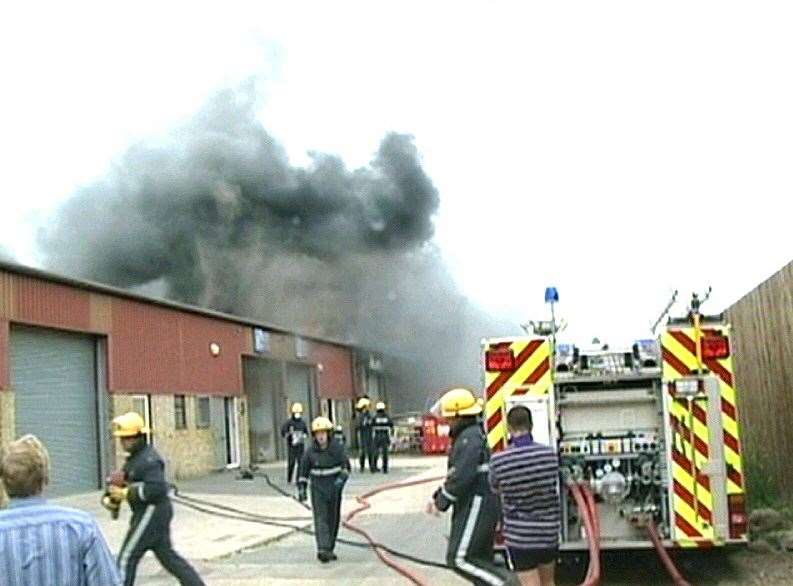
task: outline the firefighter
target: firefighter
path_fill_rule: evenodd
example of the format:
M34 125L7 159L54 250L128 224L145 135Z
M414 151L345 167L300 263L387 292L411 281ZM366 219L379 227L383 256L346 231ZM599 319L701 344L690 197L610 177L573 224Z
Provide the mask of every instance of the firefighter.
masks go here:
M482 405L468 389L453 389L442 396L441 402L442 415L450 421L452 445L448 461L448 471L444 484L436 490L427 508L428 513L436 515L452 507L453 511L447 553L447 565L454 571L474 584L499 586L503 584L512 585L519 584L517 577L506 569L494 563L493 545L496 527L500 514L499 498L490 490L488 478L488 464L490 456L486 438L478 422L478 417L482 411Z
M131 411L114 419L114 435L119 438L128 456L122 471L112 474L107 496L117 503L128 502L132 511L130 527L120 552L118 562L124 586L134 585L137 565L147 551L152 551L164 568L184 586L203 585L203 581L189 563L174 551L171 541L170 526L173 515L173 508L168 494L169 486L165 477L163 460L154 448L146 443L146 435L149 431L140 415Z
M376 413L372 421L374 456L373 454L375 472L379 471L378 466L378 461L382 454L382 472L388 474L389 452L394 425L392 420L386 412L386 407L384 402L378 402L376 405Z
M343 428L341 424L335 426L333 433L333 438L341 444L341 445L346 447L346 440Z
M302 502L307 501L307 484L311 484L311 503L313 512L315 536L317 547L317 558L323 564L338 559L334 552L341 519L342 491L349 476L350 466L342 445L332 437L334 426L327 417L317 417L311 424L313 441L301 460L300 471L298 482L298 499Z
M302 417L303 413L303 407L301 403L295 402L292 406L290 419L282 425L281 436L286 440L288 448L287 471L287 483L291 483L294 472L299 465L305 450L305 441L308 435L308 428Z
M333 437L337 442L341 444L345 457L349 461L349 454L347 446L347 441L344 432L343 426L339 424L335 426L333 433Z
M373 474L375 470L375 464L373 451L372 436L372 416L369 410L371 402L367 397L363 397L357 401L356 407L358 414L356 430L359 452L359 468L362 473L365 469L367 460L368 460L370 470Z

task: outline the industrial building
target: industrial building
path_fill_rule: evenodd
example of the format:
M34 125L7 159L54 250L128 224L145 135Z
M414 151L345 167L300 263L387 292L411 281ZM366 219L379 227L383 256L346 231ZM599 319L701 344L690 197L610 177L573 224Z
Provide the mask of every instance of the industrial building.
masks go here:
M121 454L111 435L111 418L129 410L137 410L152 427L152 440L166 460L168 477L177 480L219 469L278 459L286 452L278 431L292 401L303 402L309 417L324 413L349 428L354 397L365 394L386 400L381 356L331 340L298 335L281 327L136 294L123 290L68 278L14 264L0 262L0 442L6 442L25 433L35 433L49 446L52 462L51 496L97 489L105 475L120 464Z

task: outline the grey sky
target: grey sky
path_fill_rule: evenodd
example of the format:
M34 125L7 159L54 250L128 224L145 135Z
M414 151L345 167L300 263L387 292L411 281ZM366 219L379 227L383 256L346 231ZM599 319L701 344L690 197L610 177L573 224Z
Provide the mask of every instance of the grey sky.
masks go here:
M692 290L715 287L710 309L719 311L793 257L789 226L793 140L792 15L790 3L676 2L524 3L410 2L224 3L222 9L204 10L189 4L136 3L123 13L80 2L60 8L26 8L0 25L5 86L0 113L3 188L0 203L0 244L25 262L37 264L36 232L77 186L101 174L126 145L137 138L159 134L191 115L214 89L257 74L263 80L261 120L299 165L309 149L339 153L351 167L367 163L386 131L411 132L442 198L436 239L463 290L486 309L522 320L545 315L542 294L547 283L560 287L560 313L570 324L569 337L581 341L594 335L617 342L643 336L676 287L686 299Z

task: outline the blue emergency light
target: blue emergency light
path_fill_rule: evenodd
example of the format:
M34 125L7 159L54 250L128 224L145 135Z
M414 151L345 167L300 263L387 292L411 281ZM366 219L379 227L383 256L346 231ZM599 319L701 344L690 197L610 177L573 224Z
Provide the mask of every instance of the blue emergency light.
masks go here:
M558 290L554 287L548 287L545 291L545 303L554 303L559 302L559 297Z

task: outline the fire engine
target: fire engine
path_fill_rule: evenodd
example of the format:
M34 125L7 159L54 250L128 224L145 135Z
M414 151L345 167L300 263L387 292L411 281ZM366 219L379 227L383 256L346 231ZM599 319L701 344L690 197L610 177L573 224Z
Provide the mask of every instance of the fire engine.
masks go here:
M702 548L747 543L745 492L729 326L723 316L703 316L696 294L685 317L669 318L658 337L638 340L629 348L610 348L604 345L583 349L571 344L556 343L554 332L483 341L485 425L491 451L503 450L509 442L505 416L512 406L520 404L532 410L535 439L559 451L561 474L559 486L562 509L561 548L570 552L587 549L586 512L580 509L574 487L585 487L596 498L594 507L599 524L601 549L648 549L653 547Z

